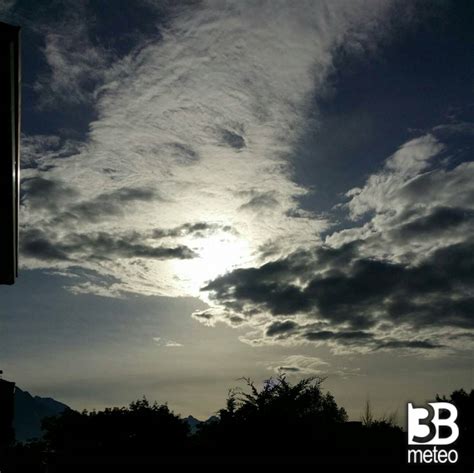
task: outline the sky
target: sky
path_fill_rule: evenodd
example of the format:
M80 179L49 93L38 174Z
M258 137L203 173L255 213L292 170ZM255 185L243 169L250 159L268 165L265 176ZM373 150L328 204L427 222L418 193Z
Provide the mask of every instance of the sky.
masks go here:
M356 420L369 399L377 413L404 412L408 401L424 401L473 384L474 304L474 174L473 151L474 123L474 3L467 1L314 0L310 1L109 1L1 0L0 20L22 26L22 128L21 147L20 276L14 287L0 287L0 362L6 376L34 394L53 397L77 409L124 405L140 397L167 403L178 413L206 418L222 407L228 392L244 375L259 382L282 371L292 380L310 376L326 376L325 386Z

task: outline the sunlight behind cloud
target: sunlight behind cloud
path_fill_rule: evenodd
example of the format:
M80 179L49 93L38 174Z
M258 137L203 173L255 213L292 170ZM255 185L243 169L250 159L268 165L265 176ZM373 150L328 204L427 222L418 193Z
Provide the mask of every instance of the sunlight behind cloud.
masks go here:
M200 290L207 282L237 267L247 264L253 260L252 255L252 248L248 240L232 234L221 232L211 236L205 236L201 238L192 238L186 244L200 255L196 258L188 260L176 260L171 263L179 281L183 284L183 291L191 295L204 297Z

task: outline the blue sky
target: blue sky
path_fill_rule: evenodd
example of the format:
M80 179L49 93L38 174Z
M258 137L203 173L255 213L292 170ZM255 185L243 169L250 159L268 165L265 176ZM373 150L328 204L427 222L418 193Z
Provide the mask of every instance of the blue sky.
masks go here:
M369 396L378 411L404 409L404 403L472 384L472 297L474 205L472 147L474 131L472 3L468 2L345 1L271 2L166 2L162 1L110 2L16 1L0 6L1 20L22 25L23 71L21 274L15 287L0 287L0 360L8 376L36 394L51 396L80 409L125 404L144 394L186 414L207 417L221 406L228 390L241 375L263 380L285 366L290 376L323 375L330 390L355 419Z

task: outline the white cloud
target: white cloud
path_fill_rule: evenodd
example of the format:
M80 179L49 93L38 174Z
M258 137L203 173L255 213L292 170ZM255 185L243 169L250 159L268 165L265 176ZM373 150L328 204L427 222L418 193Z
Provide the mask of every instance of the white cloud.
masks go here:
M41 157L41 169L26 169L23 175L28 179L41 176L71 195L75 193L82 209L101 199L127 189L151 189L158 198L123 204L123 213L102 213L99 221L78 220L72 229L70 218L58 221L58 209L32 207L27 196L22 215L23 229L40 229L44 237L41 243L77 240L77 234L141 235L140 244L156 249L157 242L152 236L155 229L173 229L189 223L204 222L225 228L212 236L184 235L160 239L160 245L184 245L201 256L197 258L159 261L107 255L105 251L82 260L46 260L24 255L23 264L28 267L54 267L60 269L78 265L118 279L110 289L171 296L197 295L204 282L233 267L251 264L256 259L259 247L269 241L277 241L280 254L319 242L319 233L329 224L323 219L298 212L298 198L307 192L292 180L290 154L293 145L304 127L309 98L324 91L326 77L331 70L334 49L352 39L370 41L370 35L388 10L388 2L204 2L191 8L180 11L163 31L162 37L109 66L103 51L92 48L84 25L66 39L52 33L47 36L46 57L53 71L48 83L39 81L54 94L70 94L73 101L83 101L90 92L86 85L91 77L103 81L103 86L93 91L98 117L91 125L87 141L73 156L59 160L54 152ZM74 213L73 203L59 201L59 216ZM93 285L87 283L74 290L91 290ZM48 137L35 140L49 148Z
M64 139L56 135L27 135L23 134L21 138L21 165L22 169L38 168L41 170L47 170L50 164L57 159L65 158L80 153L84 145L79 141L68 139Z
M448 153L449 149L431 134L427 134L412 140L402 145L399 150L387 159L381 171L369 176L363 188L354 188L347 192L350 201L346 204L353 221L365 216L367 221L362 225L333 233L326 238L326 243L336 247L354 240L362 239L361 250L365 255L397 262L408 262L413 264L421 261L437 249L466 240L473 230L473 222L468 213L474 211L474 193L472 186L474 175L474 163L468 162L452 165Z
M328 363L317 357L301 355L290 355L278 361L266 363L268 369L278 374L283 373L296 376L307 376L338 377L357 376L361 375L359 368L351 368L343 366L337 367L333 367Z
M392 212L399 210L394 204L394 200L399 196L401 188L429 167L430 159L440 153L443 149L443 145L436 140L432 135L428 134L412 140L402 145L397 152L388 158L382 171L369 177L365 185L361 190L357 188L350 190L347 194L351 199L348 205L352 219L356 219L365 213L371 211L379 213Z
M277 369L283 371L296 371L305 374L318 374L322 373L322 369L330 364L316 357L310 357L302 355L290 355L283 359Z
M165 340L161 337L152 337L153 340L157 345L162 346L169 348L176 348L181 347L184 345L180 343L172 340Z

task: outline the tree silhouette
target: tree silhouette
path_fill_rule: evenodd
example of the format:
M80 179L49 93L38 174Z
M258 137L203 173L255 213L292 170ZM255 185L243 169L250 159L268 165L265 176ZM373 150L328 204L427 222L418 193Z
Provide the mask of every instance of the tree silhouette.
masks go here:
M181 454L186 446L189 428L186 422L169 410L167 405L151 404L144 398L131 403L128 408L108 408L100 412L93 411L80 413L73 411L66 411L59 416L45 419L43 423L44 439L48 451L69 454L85 454L132 455Z
M411 471L406 463L407 442L405 434L391 416L375 417L368 403L361 422L348 422L346 411L338 406L333 396L322 389L324 378L312 377L291 384L283 374L266 380L260 388L250 378L242 378L245 387L230 390L225 405L212 420L199 424L196 434L191 435L187 422L171 411L166 404L149 403L146 398L133 402L127 407L106 409L102 411L82 412L68 410L57 416L45 419L43 423L44 436L41 441L13 446L0 460L1 473L28 471L32 473L71 471L70 467L80 465L93 466L109 464L142 465L144 461L153 465L185 463L275 463L306 463L314 465L335 464L364 465L370 463L396 467L401 471ZM458 408L460 437L455 446L460 452L460 467L472 464L471 448L473 440L474 390L469 393L461 389L452 393L449 398L436 396L436 400L451 402ZM416 471L431 471L418 466Z
M343 422L347 420L347 415L344 408L338 408L333 396L329 392L324 394L320 388L325 378L317 377L306 378L293 385L287 380L285 374L281 373L277 378L271 378L265 381L262 388L259 392L254 383L248 378L243 378L251 392L236 390L231 391L227 404L233 407L233 415L240 417L244 420L252 420L258 417L265 418L277 418L281 421L291 419L292 421L310 418L321 423L334 422ZM225 411L220 411L221 417Z
M325 379L317 377L303 379L295 384L291 384L283 373L277 377L266 380L260 391L249 378L241 378L246 384L248 390L234 389L230 391L225 408L219 411L218 420L201 426L198 439L208 448L214 448L221 452L236 454L237 445L247 454L273 454L276 450L294 454L302 448L311 447L312 453L323 443L328 444L325 440L348 418L344 409L337 406L333 396L329 393L323 393L321 385Z
M456 421L459 428L459 438L455 445L459 452L460 456L466 459L470 458L473 464L472 446L474 445L474 390L472 390L468 393L463 389L452 391L448 399L445 395L441 397L437 394L436 401L441 402L448 402L454 404L458 411L458 417Z

